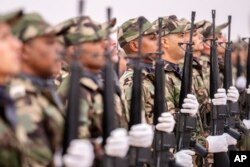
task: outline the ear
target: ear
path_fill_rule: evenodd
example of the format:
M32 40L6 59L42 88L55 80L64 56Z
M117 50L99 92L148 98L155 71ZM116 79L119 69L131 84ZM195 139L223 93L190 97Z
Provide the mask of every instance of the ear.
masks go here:
M162 37L162 47L165 48L169 48L169 39L168 41L167 37Z
M138 45L137 41L131 41L127 44L129 45L131 51L134 52L138 52Z

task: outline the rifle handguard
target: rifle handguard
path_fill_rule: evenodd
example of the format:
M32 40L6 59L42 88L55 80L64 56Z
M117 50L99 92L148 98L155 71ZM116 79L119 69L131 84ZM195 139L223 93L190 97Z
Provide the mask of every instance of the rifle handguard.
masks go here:
M225 132L227 133L235 139L238 140L240 140L241 136L241 134L236 130L232 128L226 127L225 128Z
M208 155L208 153L207 149L200 144L193 140L190 142L192 148L196 151L195 152L204 158Z

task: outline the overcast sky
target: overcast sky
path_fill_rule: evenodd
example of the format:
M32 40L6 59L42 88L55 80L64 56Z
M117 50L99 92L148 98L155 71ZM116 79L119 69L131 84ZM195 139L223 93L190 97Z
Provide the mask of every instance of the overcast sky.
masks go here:
M107 6L111 6L113 9L113 14L118 20L118 25L131 18L142 15L146 17L152 22L160 16L165 16L173 14L177 15L179 17L184 17L190 20L191 10L196 11L196 20L206 19L211 20L211 9L217 9L217 15L216 24L226 22L229 14L232 15L232 39L237 39L238 35L245 36L250 36L250 0L85 0L84 14L89 15L95 20L102 22L106 20L105 10ZM19 8L23 8L27 12L35 11L41 13L43 17L51 23L54 24L77 15L77 4L78 0L0 0L0 13L2 13Z

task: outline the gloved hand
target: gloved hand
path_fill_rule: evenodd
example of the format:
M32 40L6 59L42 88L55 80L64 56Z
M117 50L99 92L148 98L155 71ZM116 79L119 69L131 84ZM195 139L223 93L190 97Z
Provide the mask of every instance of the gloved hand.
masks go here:
M243 124L247 127L245 128L250 129L250 120L243 119Z
M87 140L80 139L76 139L76 140L71 141L69 148L67 150L67 154L64 155L63 158L64 165L67 167L91 167L94 159L94 153L92 144Z
M246 93L249 94L250 94L250 84L246 90Z
M191 150L182 150L178 152L175 155L175 160L178 165L185 167L193 167L192 155L195 155L195 152Z
M208 152L211 153L226 152L228 151L228 144L225 136L223 135L218 135L216 136L208 136L206 139L208 143Z
M173 115L169 112L165 112L163 113L162 113L160 117L158 119L159 123L156 126L156 128L157 130L165 132L170 133L173 131L175 125L175 121Z
M218 92L214 95L214 99L212 99L213 106L214 105L226 105L227 103L227 97L225 89L221 88L220 88L216 91Z
M237 140L233 138L233 137L226 133L225 134L224 132L223 137L224 135L227 141L227 144L230 145L236 145L237 144Z
M105 151L108 156L116 157L120 157L121 158L125 157L128 151L129 147L128 137L127 134L126 130L122 128L119 128L112 131L110 136L107 139L105 147Z
M137 124L139 125L134 125L132 126L130 131L129 132L129 143L131 146L140 147L150 147L152 143L154 135L153 131L152 126L151 126L147 124Z
M179 111L182 113L187 113L191 115L191 116L195 116L198 111L199 104L195 96L191 94L189 94L188 93L187 98L184 99L184 104L183 102L182 109Z
M237 88L242 89L246 88L246 78L243 76L241 76L237 78L235 84Z
M239 97L239 93L237 89L233 86L231 86L228 90L227 96L227 100L228 100L235 103L236 102L238 101Z

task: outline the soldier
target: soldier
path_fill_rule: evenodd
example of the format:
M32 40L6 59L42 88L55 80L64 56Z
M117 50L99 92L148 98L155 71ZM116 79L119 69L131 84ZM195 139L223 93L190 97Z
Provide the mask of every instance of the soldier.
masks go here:
M68 42L68 48L74 50L78 47L81 51L77 60L78 60L81 65L83 70L80 82L81 91L80 93L81 113L79 121L80 124L78 138L89 138L95 145L97 157L101 155L103 151L100 147L100 137L103 131L102 126L103 102L102 98L103 90L103 80L101 75L102 69L105 63L105 59L104 55L105 47L109 47L105 41L106 35L104 30L101 25L93 21L88 17L84 17L81 22L81 27L79 31L77 31L77 27L71 27L65 35L65 38ZM123 100L122 93L116 84L115 104L116 118L116 122L120 128L113 131L108 139L104 149L107 155L117 157L124 157L128 150L128 145L140 147L148 147L152 144L153 134L152 128L149 125L143 124L136 125L132 127L129 133L129 143L127 142L128 137L123 128L127 128L128 121L127 110ZM68 83L65 79L58 90L61 95L65 95Z
M184 113L188 113L192 116L196 115L199 117L199 114L197 115L198 105L196 98L192 95L188 95L188 98L184 100L183 108L179 109L178 103L180 90L181 74L178 67L178 62L184 55L183 49L179 47L178 43L184 42L187 35L188 30L188 26L185 20L180 20L175 16L164 17L164 24L163 29L165 33L162 40L162 46L164 53L163 58L166 62L165 70L167 79L166 80L166 84L168 92L168 104L169 110L175 112L179 110ZM208 149L209 153L222 152L226 152L228 145L228 138L232 139L226 135L214 136L206 136L203 134L199 134L199 129L201 125L198 124L198 128L194 136L196 140L202 144ZM221 89L218 89L218 93L216 93L215 97L212 101L214 105L218 105L226 103L226 97L225 90ZM197 165L199 164L193 163Z
M13 101L8 92L8 87L9 79L20 71L20 64L21 42L12 35L9 25L11 25L12 21L19 17L19 12L12 12L5 15L0 15L0 53L1 57L0 66L0 113L1 111L0 118L0 130L1 128L0 137L0 166L5 167L18 167L22 166L21 158L23 157L21 144L18 141L15 132L16 127L18 126L16 120L15 107Z
M157 55L157 38L156 33L157 29L145 18L143 16L143 23L142 34L139 34L138 23L138 18L134 18L127 21L122 24L119 29L118 34L118 40L120 45L124 50L129 60L126 70L120 79L120 81L122 88L125 94L126 101L129 109L131 101L131 96L133 80L133 67L132 69L134 63L133 58L137 56L138 50L138 39L139 35L142 35L141 52L141 60L140 64L142 67L142 109L145 113L145 119L147 123L152 124L153 122L154 88L154 70L153 63ZM174 119L170 112L164 113L158 118L159 122L156 126L157 130L169 133L173 131L175 123ZM186 166L192 165L192 159L190 155L194 153L189 150L183 150L175 153L176 162L181 165Z
M15 34L23 43L21 58L21 73L11 81L11 86L10 93L14 99L16 109L18 118L17 120L19 125L16 129L17 137L18 141L22 143L23 147L26 149L25 153L25 157L22 157L23 166L53 166L53 157L55 153L60 147L64 122L63 118L62 105L58 96L50 84L49 80L52 76L54 71L54 66L58 57L58 47L55 35L60 33L63 30L59 27L50 27L48 23L39 15L36 13L25 14L14 26L13 30ZM73 141L70 146L69 151L67 155L72 157L79 156L85 160L81 163L91 161L92 163L91 157L86 157L84 153L76 153L79 147L89 148L89 155L93 155L90 148L92 145L86 141ZM66 166L72 166L71 164L66 162Z

